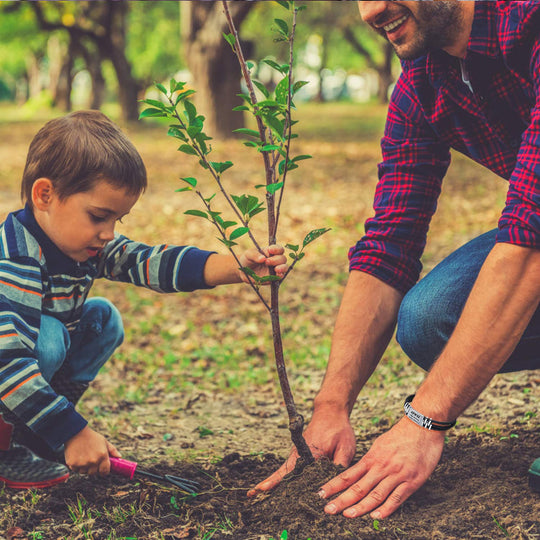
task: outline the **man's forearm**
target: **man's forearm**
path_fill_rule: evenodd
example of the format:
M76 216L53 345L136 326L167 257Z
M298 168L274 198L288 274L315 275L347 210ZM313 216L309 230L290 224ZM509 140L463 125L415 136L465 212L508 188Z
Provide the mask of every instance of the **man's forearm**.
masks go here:
M352 271L347 284L338 315L334 331L329 362L321 389L315 400L315 409L326 406L344 410L348 415L353 407L357 396L377 365L393 333L402 296L398 291L372 276L362 272Z
M441 421L451 421L458 417L478 396L508 359L520 339L540 301L540 251L507 244L497 244L486 259L456 327L446 347L416 394L413 406L423 414Z

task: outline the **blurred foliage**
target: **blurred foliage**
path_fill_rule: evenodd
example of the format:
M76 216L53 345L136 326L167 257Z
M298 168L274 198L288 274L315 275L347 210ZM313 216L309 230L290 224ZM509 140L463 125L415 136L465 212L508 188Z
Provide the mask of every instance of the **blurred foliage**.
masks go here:
M33 2L0 2L0 78L1 96L13 98L17 84L25 85L29 78L29 60L36 62L45 78L49 68L48 53L49 41L52 36L64 45L68 42L69 29L78 27L91 29L93 21L87 20L99 3L84 1L63 1L37 2L48 21L63 25L63 30L42 30L38 24ZM297 27L298 63L315 71L325 68L333 70L342 69L350 73L359 73L371 65L381 63L383 58L383 40L362 23L355 2L310 1L304 17ZM185 53L180 34L180 1L159 0L150 2L128 2L126 48L126 55L132 67L133 76L142 88L150 86L153 82L167 79L186 67ZM279 7L276 2L257 2L242 25L241 37L253 44L252 59L274 56L283 61L287 61L287 50L284 44L274 42L273 34L266 31L269 21L279 17ZM366 62L366 55L359 54L346 38L346 30L351 31L370 57ZM116 91L114 82L107 76L109 92ZM83 68L82 60L76 60L75 71ZM104 73L111 72L107 60L103 66ZM318 66L313 51L321 56Z

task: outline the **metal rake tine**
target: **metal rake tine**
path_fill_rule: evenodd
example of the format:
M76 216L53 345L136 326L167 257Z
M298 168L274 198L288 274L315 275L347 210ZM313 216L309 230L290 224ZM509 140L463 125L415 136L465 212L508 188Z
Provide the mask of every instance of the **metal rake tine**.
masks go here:
M197 492L195 491L199 486L198 482L166 474L162 477L174 485L187 492L191 494L196 494Z

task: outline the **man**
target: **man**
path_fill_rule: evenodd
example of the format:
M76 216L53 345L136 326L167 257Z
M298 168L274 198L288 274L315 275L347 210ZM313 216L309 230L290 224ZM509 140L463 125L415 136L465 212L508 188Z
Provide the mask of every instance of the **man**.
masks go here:
M353 517L369 513L374 520L389 516L426 481L440 460L446 431L499 372L540 368L540 53L540 2L438 1L359 1L361 18L390 41L402 62L402 74L392 95L382 147L383 156L375 198L375 216L366 222L366 235L350 250L350 275L338 315L327 372L315 401L312 419L304 434L316 456L325 455L348 467L355 453L355 437L348 418L358 394L379 362L397 325L397 338L406 353L429 373L415 395L407 398L404 417L378 439L360 461L320 488L321 498L341 494L326 505L325 512ZM449 147L462 152L509 181L508 197L496 230L485 233L453 253L415 286L420 270L420 258L442 180L449 163ZM294 451L284 465L250 493L273 488L291 468L297 459Z

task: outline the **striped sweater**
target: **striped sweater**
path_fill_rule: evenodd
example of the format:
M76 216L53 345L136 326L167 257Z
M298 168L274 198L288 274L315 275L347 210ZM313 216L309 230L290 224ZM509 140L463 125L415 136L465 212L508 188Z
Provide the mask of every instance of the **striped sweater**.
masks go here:
M27 207L9 215L0 228L0 401L48 443L55 450L83 429L87 423L64 396L58 396L43 377L38 366L35 351L42 314L53 316L65 324L69 331L73 331L79 322L83 306L94 280L100 278L131 283L160 292L176 292L207 288L203 278L204 265L211 252L203 251L191 246L148 246L117 234L101 254L83 263L77 263L62 253L45 234L36 222L30 209Z

